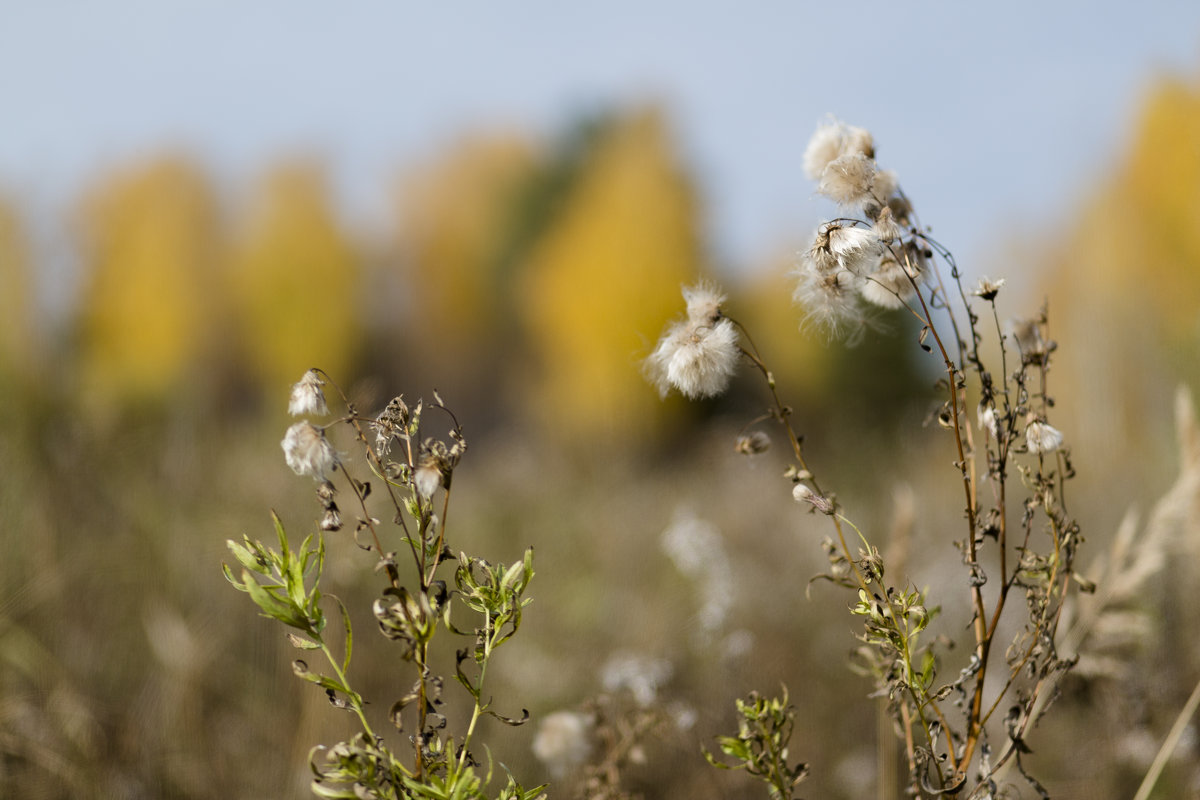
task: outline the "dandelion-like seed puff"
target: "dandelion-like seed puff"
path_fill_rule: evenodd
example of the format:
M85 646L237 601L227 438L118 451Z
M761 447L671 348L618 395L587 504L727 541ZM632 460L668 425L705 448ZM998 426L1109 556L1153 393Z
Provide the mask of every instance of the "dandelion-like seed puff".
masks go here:
M327 473L336 466L337 458L333 448L323 431L304 421L291 426L287 431L281 443L287 464L298 475L312 475L316 480L325 481Z
M1025 431L1026 445L1029 453L1049 453L1057 450L1062 447L1064 440L1063 434L1057 429L1044 422L1034 421L1028 424Z
M288 408L289 414L295 416L310 414L324 416L329 413L324 394L321 388L325 382L315 369L310 369L304 375L301 380L293 385Z
M664 397L672 387L690 399L717 396L726 390L735 371L740 354L737 331L731 320L722 316L719 306L725 297L714 288L703 284L683 290L688 309L688 318L671 325L645 363L646 373Z

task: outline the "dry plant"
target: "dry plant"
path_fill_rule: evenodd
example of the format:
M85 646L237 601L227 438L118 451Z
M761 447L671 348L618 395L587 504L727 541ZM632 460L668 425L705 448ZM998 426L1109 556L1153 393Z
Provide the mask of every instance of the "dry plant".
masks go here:
M853 592L852 614L862 621L854 667L872 677L876 694L885 698L908 762L907 790L914 796L994 797L1002 790L1000 773L1011 768L1043 797L1047 792L1021 761L1033 723L1075 658L1063 654L1059 629L1073 587L1092 588L1076 574L1075 559L1081 533L1067 506L1067 484L1074 474L1064 436L1050 421L1055 405L1047 385L1056 344L1049 337L1046 309L1005 329L996 301L1005 281L984 279L968 291L950 250L929 236L893 173L878 166L870 133L832 120L819 127L805 153L805 169L823 195L838 203L844 214L821 225L796 272L796 299L806 308L808 321L833 336L862 337L879 310L905 309L920 324L916 344L936 358L945 375L937 382L942 401L935 420L945 434L962 500L963 533L955 543L964 565L960 590L971 611L969 647L954 652L926 630L948 598L935 598L888 568L876 537L859 528L808 460L790 408L777 394L774 375L743 325L727 313L721 291L706 283L684 290L687 317L670 325L646 364L647 375L665 397L672 388L693 399L723 393L742 360L749 363L764 380L770 403L765 413L747 425L737 450L752 454L766 444L756 424L773 421L785 434L793 461L784 475L794 499L804 510L827 517L830 533L824 544L831 569L821 577ZM793 761L788 748L794 713L785 695L774 699L754 694L739 703L739 732L718 741L730 764L709 755L714 764L745 770L766 782L771 798L791 799L808 768ZM1012 640L1000 638L1016 627Z
M292 663L296 675L322 689L333 707L354 714L361 730L349 741L312 748L313 794L327 798L462 799L487 797L493 771L490 750L482 776L476 727L485 714L510 725L520 725L529 717L511 718L497 713L483 686L495 650L517 633L528 598L524 596L533 574L532 550L510 566L451 551L446 532L453 474L467 448L459 421L436 394L429 410L445 414L451 424L447 441L422 436L423 402L410 408L401 396L394 398L376 418L361 418L342 390L337 389L347 413L324 426L302 420L289 428L282 443L287 463L297 474L312 476L323 515L318 530L308 535L298 549L291 548L281 519L273 514L278 550L248 538L227 544L242 568L239 576L226 564L225 575L235 588L247 593L265 615L292 629L286 636L296 649L323 657L326 667L314 668L301 658ZM353 638L349 612L339 599L319 590L326 549L325 537L345 528L334 478L349 492L353 502L352 543L375 556L384 585L372 609L382 635L399 646L401 658L412 665L413 683L390 707L387 717L398 733L406 733L411 754L405 757L376 732L366 712L366 700L349 682ZM452 673L472 701L466 731L450 734L443 679L432 659L431 642L443 631L469 642L457 651ZM316 368L294 386L288 411L294 415L328 415L323 387L333 382ZM348 428L374 482L351 476L351 462L336 450L327 433L336 427ZM542 787L525 790L510 774L496 797L502 800L532 800L542 796ZM333 600L343 632L340 657L326 638L326 600ZM390 521L386 524L374 516L369 502L375 485L381 486ZM455 562L451 585L437 575L445 562ZM398 551L384 547L389 533L397 538ZM464 624L459 616L465 612L472 622Z

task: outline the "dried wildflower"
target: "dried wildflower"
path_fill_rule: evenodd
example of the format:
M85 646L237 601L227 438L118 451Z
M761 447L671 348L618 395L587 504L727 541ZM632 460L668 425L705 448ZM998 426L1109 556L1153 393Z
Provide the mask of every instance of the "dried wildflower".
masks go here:
M683 511L677 511L671 523L661 536L660 545L680 573L694 580L698 594L699 608L696 617L702 634L710 636L719 632L728 618L736 595L730 564L719 529L713 524Z
M741 454L749 456L765 453L770 448L770 438L765 432L759 431L755 431L747 435L742 435L737 438L735 446L735 451Z
M1015 322L1013 329L1013 334L1024 364L1044 364L1047 360L1049 349L1042 334L1042 326L1039 320L1033 319L1026 319Z
M854 226L844 226L832 222L827 227L829 251L837 258L840 266L859 274L864 263L872 259L879 250L879 241L871 230Z
M622 653L611 656L601 669L601 681L606 691L614 692L625 689L631 692L637 704L644 708L649 706L657 699L658 691L670 680L674 671L670 662L663 659L655 659L631 653Z
M857 279L849 271L841 270L824 275L813 269L804 269L804 261L798 271L799 282L792 298L806 310L806 321L819 325L829 336L836 336L846 329L861 326L863 319L863 313L856 290Z
M994 438L998 438L997 415L994 406L980 404L977 410L977 422L979 428L985 430Z
M898 174L893 170L879 170L875 173L872 192L876 199L885 205L893 214L897 220L907 222L910 209L905 199L900 195Z
M727 298L716 286L706 282L701 282L695 286L683 289L683 296L686 302L688 320L694 323L705 325L717 322L722 317L721 306Z
M803 169L809 180L820 181L828 165L841 156L849 154L859 154L874 159L874 149L872 135L864 129L849 126L836 120L830 120L820 124L807 145L803 157Z
M829 163L822 174L817 191L840 205L848 207L858 207L874 199L873 190L877 167L873 159L860 153L851 153L841 156Z
M388 454L392 442L395 437L406 437L412 417L410 410L403 399L403 394L393 398L375 420L371 423L371 427L376 431L376 453L381 459Z
M424 457L413 474L413 481L418 493L425 499L429 499L443 484L443 475L436 458Z
M994 300L1000 289L1006 283L1004 278L992 280L986 277L982 277L979 281L976 289L972 290L972 294L988 301Z
M821 124L811 138L803 155L803 168L806 175L810 180L819 181L827 165L841 155L845 126L840 123L834 121Z
M722 319L715 324L699 324L691 320L674 324L668 330L646 362L646 372L664 397L672 386L690 399L715 396L725 391L734 372L739 355L736 330L729 319Z
M792 490L793 497L797 502L810 504L817 510L828 515L832 515L835 510L835 506L832 500L817 493L804 483L796 483Z
M337 463L337 458L332 446L325 436L323 431L304 421L291 426L287 431L281 443L287 464L299 475L312 475L316 480L324 481L327 472L335 468Z
M1027 424L1025 433L1027 450L1031 453L1049 453L1057 450L1063 445L1064 437L1060 431L1046 423L1036 420Z
M916 294L915 279L906 268L897 262L890 252L885 252L879 261L877 269L860 284L859 291L864 300L874 305L888 309L899 309Z
M325 398L321 387L325 382L320 376L317 370L311 369L304 374L301 380L293 386L288 408L289 414L294 416L306 414L313 414L323 416L329 413Z
M326 510L320 524L321 531L331 532L340 530L342 527L342 523L338 509L335 506Z
M900 226L897 223L890 207L885 206L881 209L876 217L872 226L872 232L877 239L881 242L888 243L900 238L901 232Z
M561 780L589 760L593 749L592 736L595 720L591 715L573 711L555 711L545 716L539 725L532 747L534 755L545 764L554 779Z

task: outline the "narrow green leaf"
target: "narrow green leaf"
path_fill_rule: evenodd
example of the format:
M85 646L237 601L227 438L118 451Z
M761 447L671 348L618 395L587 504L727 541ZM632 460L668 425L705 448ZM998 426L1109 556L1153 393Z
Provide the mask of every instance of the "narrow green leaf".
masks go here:
M262 564L258 557L254 554L246 547L237 543L232 540L227 540L227 546L241 565L244 567L260 574L269 574L268 568Z
M291 555L285 530L282 522L278 515L272 510L271 514L275 529L279 542L281 555L286 559L290 559Z
M327 785L318 780L314 780L311 785L311 791L317 796L334 800L358 800L359 796L352 788L342 788Z
M344 656L342 668L343 674L347 673L350 665L352 650L352 627L350 617L347 608L339 598L331 595L337 604L341 614L345 632L344 649Z
M240 591L247 592L248 588L244 583L240 582L234 577L230 568L227 564L222 564L223 573L228 581L236 588Z

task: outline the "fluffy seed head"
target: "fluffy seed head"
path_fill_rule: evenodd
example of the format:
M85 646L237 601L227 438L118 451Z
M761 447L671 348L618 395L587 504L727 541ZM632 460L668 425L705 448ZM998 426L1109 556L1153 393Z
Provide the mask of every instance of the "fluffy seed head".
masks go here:
M830 253L837 258L840 266L857 274L862 274L867 266L872 264L879 249L879 241L871 230L855 226L847 226L831 223L827 226L828 232L828 244Z
M978 408L977 413L978 428L985 430L994 438L998 438L997 412L993 406L986 406L981 404Z
M1064 439L1063 435L1060 431L1046 423L1038 421L1028 423L1025 433L1027 450L1031 453L1049 453L1057 450L1063 445Z
M840 205L848 207L859 207L873 199L872 191L877 171L877 167L873 159L861 153L848 153L835 159L827 165L821 176L817 192L830 198Z
M310 369L304 375L301 380L293 386L288 408L289 414L294 416L306 414L313 414L323 416L329 413L321 386L325 384L316 369Z
M312 475L316 480L325 481L327 472L332 470L336 466L337 458L332 446L325 436L325 432L304 421L292 425L287 431L281 443L287 463L297 475Z
M425 499L429 499L443 484L443 476L436 459L427 459L422 459L422 461L413 474L413 481L418 493Z
M897 262L890 252L885 251L879 260L875 271L860 284L859 291L864 300L876 306L887 309L895 309L900 308L916 295L913 282L907 270Z
M803 169L809 180L820 181L827 166L839 157L849 154L859 154L874 159L873 140L870 133L863 129L854 127L833 119L830 119L818 125L805 150L803 157Z
M702 282L692 287L684 288L683 293L687 308L687 316L689 321L699 324L712 324L721 318L721 306L727 298L715 285L706 282Z
M713 324L689 319L672 325L645 363L646 374L664 397L672 386L689 399L715 396L724 392L735 370L739 354L736 331L731 320L724 318Z
M586 763L592 752L592 733L595 720L589 715L573 711L555 711L545 716L539 725L532 747L534 755L542 761L555 779L560 780L570 775L572 771Z
M857 278L849 272L841 269L827 274L821 274L812 269L805 269L803 263L797 273L799 280L792 299L805 309L807 322L816 324L831 336L836 336L848 329L861 327L863 321L863 312L856 290Z

